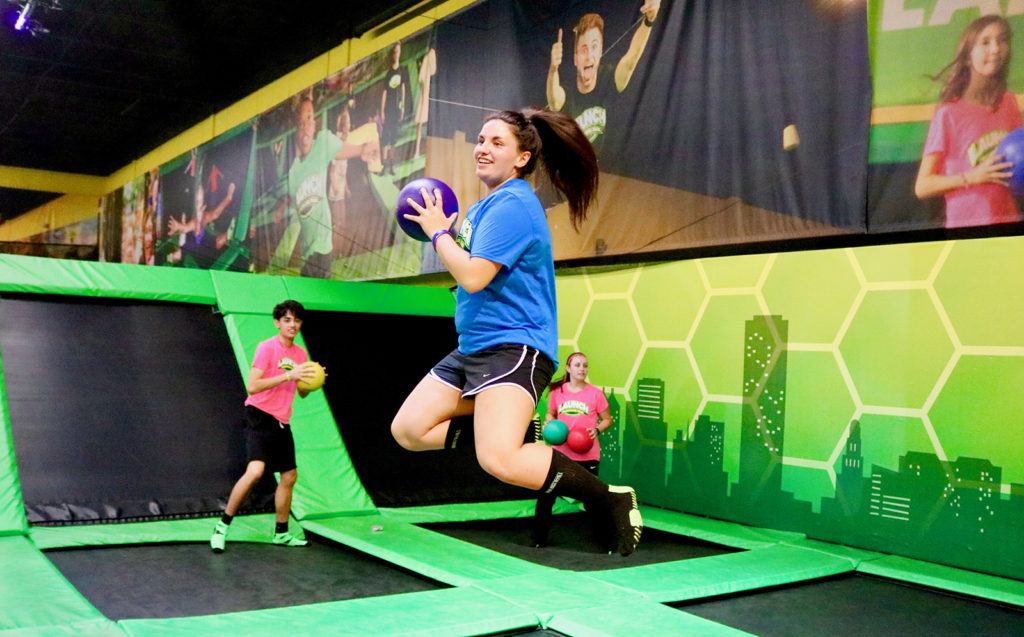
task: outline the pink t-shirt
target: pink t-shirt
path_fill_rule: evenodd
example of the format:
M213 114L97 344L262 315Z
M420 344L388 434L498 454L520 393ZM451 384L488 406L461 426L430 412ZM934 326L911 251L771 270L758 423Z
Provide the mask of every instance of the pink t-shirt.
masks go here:
M998 109L994 112L987 107L961 100L939 104L933 117L924 146L923 155L939 154L938 174L953 175L963 173L976 165L978 156L987 157L987 151L993 152L1005 134L1022 126L1022 116L1014 95L1008 91L1003 97ZM999 184L981 184L949 191L945 194L946 212L945 228L985 225L1018 221L1020 216L1009 189Z
M571 392L568 388L568 382L552 390L549 397L549 413L552 405L557 406L557 419L565 423L571 431L573 427L595 428L599 420L599 414L609 408L608 400L600 389L589 384L579 392ZM574 461L588 461L600 459L600 435L589 450L582 454L576 452L569 448L567 444L557 445L553 447Z
M286 348L277 335L260 343L256 349L252 367L263 370L263 378L269 378L281 375L295 368L308 360L307 351L295 344ZM292 405L296 389L296 381L290 381L248 396L244 405L251 405L277 418L279 422L289 424L292 411Z

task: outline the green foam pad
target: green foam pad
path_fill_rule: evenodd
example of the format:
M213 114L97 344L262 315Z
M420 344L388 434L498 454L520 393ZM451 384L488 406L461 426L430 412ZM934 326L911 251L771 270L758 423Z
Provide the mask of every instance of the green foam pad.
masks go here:
M5 255L0 255L0 291L113 297L214 304L216 297L209 272L200 270L165 268L146 266Z
M858 571L870 574L991 600L1003 603L1024 607L1024 582L912 559L898 556L887 556L876 560L865 562L858 567Z
M536 617L516 604L485 592L470 588L452 588L441 590L400 594L229 614L156 620L125 620L120 623L127 633L135 637L168 637L200 635L245 635L249 637L278 637L282 635L353 635L360 636L415 635L419 637L488 634L537 626Z
M456 586L467 585L482 580L523 575L540 578L547 577L553 570L435 532L379 515L361 515L321 520L308 520L303 522L304 528L432 579Z
M652 507L640 507L645 526L667 532L675 533L734 548L753 549L768 546L782 542L802 539L806 536L801 533L752 527L736 523L713 519Z
M127 633L116 622L103 618L75 622L68 624L29 627L20 629L2 630L3 637L126 637Z
M412 524L472 521L511 518L530 517L534 516L536 499L497 502L449 504L418 507L388 508L380 509L381 514L391 519ZM553 514L581 512L582 506L577 502L558 497L553 507Z
M819 578L852 571L856 566L848 559L832 556L821 552L783 545L777 545L746 551L700 558L588 573L592 578L636 591L655 601L670 602L701 598Z
M29 534L33 544L40 549L162 542L208 542L219 518L197 518L199 519L166 520L112 524L98 524L46 527L32 527ZM274 513L237 516L232 522L228 538L232 541L270 543L275 523ZM300 535L302 530L295 521L290 521L290 531Z
M546 627L574 637L609 637L623 635L698 635L702 637L738 637L750 634L682 611L649 601L639 601L631 599L628 604L608 604L559 612L546 622Z
M292 277L285 280L285 285L291 298L299 299L306 308L313 310L396 314L414 314L428 316L454 316L454 298L447 288L362 282L349 282L300 277Z
M60 573L52 563L25 537L0 537L0 562L3 566L3 575L0 579L0 631L65 625L81 622L94 622L105 619Z

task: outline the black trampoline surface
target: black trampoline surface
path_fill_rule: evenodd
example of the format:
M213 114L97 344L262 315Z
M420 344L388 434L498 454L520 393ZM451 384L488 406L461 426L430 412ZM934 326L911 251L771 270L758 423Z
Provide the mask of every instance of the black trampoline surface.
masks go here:
M763 637L819 637L823 635L906 636L910 635L1007 637L1024 635L1024 609L864 574L849 574L785 586L710 599L669 604L686 612Z
M547 546L534 548L530 541L531 517L462 522L423 524L425 528L540 565L571 571L596 571L689 559L734 552L739 550L645 527L638 549L631 556L623 557L615 553L609 554L600 541L586 513L568 513L554 516Z
M91 604L111 620L180 617L262 609L440 589L447 586L382 561L307 531L308 547L289 548L262 543L228 542L225 552L215 555L205 543L169 543L48 550L46 556Z

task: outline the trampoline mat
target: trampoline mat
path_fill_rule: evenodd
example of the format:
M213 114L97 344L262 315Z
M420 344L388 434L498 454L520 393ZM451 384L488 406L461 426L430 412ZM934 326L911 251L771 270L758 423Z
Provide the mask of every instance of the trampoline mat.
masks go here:
M816 637L829 634L856 635L874 635L1013 636L1024 635L1024 609L999 604L989 601L863 574L855 573L758 591L689 602L677 602L669 605L691 614L764 637Z
M214 554L206 543L169 543L51 550L45 551L46 556L89 602L110 619L171 618L272 608L447 588L444 584L428 579L307 531L308 547L288 548L263 543L229 542L224 553Z
M547 545L541 548L534 548L530 541L532 517L462 522L423 524L425 528L540 565L571 571L594 571L630 567L731 553L739 550L688 537L646 528L636 552L625 558L615 553L609 555L586 513L569 513L554 516Z

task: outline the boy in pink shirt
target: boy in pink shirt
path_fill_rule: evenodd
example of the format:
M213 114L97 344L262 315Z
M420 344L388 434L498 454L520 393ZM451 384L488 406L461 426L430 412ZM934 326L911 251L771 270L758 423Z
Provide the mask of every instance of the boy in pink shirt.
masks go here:
M245 472L232 488L225 511L210 540L212 550L219 553L224 550L229 525L246 497L267 470L280 473L280 478L275 494L276 524L273 544L292 547L308 545L307 540L288 533L288 522L293 489L297 479L294 441L289 426L295 392L304 398L309 393L296 386L297 379L312 379L315 374L313 367L307 364L308 352L293 342L302 326L303 306L295 300L287 300L274 307L273 318L277 335L260 343L256 349L246 388L249 395L245 403L248 464Z

